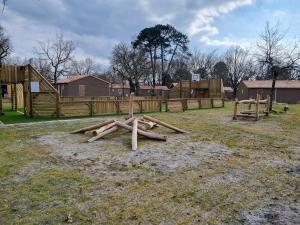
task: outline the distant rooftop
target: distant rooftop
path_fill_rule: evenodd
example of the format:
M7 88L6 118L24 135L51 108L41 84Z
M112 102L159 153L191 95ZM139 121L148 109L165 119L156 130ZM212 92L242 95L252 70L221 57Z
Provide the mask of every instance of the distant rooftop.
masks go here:
M107 83L109 83L108 81L100 77L89 75L75 75L73 76L69 76L63 79L57 81L57 84L65 84L73 82L87 77L92 77L103 81Z
M271 88L272 86L272 80L244 80L243 82L246 86L248 88ZM298 80L277 80L275 84L275 88L288 88L295 89L300 88L300 81Z

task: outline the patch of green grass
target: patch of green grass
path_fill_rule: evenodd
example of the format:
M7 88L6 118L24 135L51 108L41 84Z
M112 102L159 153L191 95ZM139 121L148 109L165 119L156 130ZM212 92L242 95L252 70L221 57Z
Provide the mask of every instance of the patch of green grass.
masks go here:
M212 109L194 110L178 113L151 113L152 116L191 132L192 133L178 136L183 145L177 146L178 142L173 142L175 134L164 128L157 128L158 132L170 134L170 141L161 145L168 152L174 150L174 154L185 152L193 153L189 157L199 154L200 163L190 167L161 172L156 166L152 168L133 159L127 160L126 155L130 154L130 134L126 131L118 132L99 141L99 154L91 160L69 157L52 156L50 146L39 143L37 137L46 134L65 132L95 123L84 119L68 123L34 124L23 126L18 125L0 129L0 224L64 224L69 213L75 224L155 224L163 223L180 224L243 224L242 216L244 211L262 207L267 204L281 202L296 202L299 196L299 180L297 176L286 172L289 167L299 166L299 155L292 149L300 145L299 137L300 131L300 105L290 105L290 112L274 114L267 118L257 121L232 121L232 104L228 103L224 109ZM201 147L202 143L220 144L229 148L230 154L206 154ZM158 149L161 143L139 137L139 147L145 145ZM189 141L195 142L195 149L188 148ZM73 151L67 148L63 151Z

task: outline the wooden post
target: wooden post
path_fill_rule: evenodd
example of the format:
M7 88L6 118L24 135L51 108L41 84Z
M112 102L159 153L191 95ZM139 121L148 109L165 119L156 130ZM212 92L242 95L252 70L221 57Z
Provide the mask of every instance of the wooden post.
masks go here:
M251 110L252 103L250 102L248 106L248 110Z
M191 85L192 87L192 81L190 79L189 88L189 98L192 98L191 89L192 91Z
M0 81L0 116L4 115L3 114L3 110L2 99L2 85Z
M93 116L93 101L89 101L90 117L91 116Z
M139 100L138 102L139 106L139 110L141 114L143 111L143 100Z
M60 96L58 92L56 95L56 116L59 117L60 117Z
M222 98L222 108L226 107L225 106L225 100L226 99Z
M214 108L214 100L215 99L211 98L211 107Z
M198 101L199 107L200 110L202 108L202 104L201 97Z
M115 100L115 102L117 114L120 114L120 101L119 100Z
M14 111L17 111L18 107L17 102L17 84L12 85L14 86L14 97L13 95L14 99Z
M136 119L134 119L132 127L132 149L133 151L137 150L137 134L138 124L138 120Z
M166 112L168 112L168 102L169 100L167 98L166 103Z
M256 101L256 106L255 117L257 121L259 118L259 106L260 96L261 95L257 94Z
M133 91L130 95L129 102L129 118L133 117L133 113L134 109L133 111L134 104L133 100L134 102L134 93Z
M237 120L237 110L238 104L238 100L236 97L235 101L234 110L233 120Z
M13 112L14 108L14 100L13 95L14 97L13 92L13 85L10 85L11 93L10 99L11 105L11 109Z
M29 99L30 103L29 101L30 109L30 117L33 117L33 100L31 90L32 73L32 69L31 66L28 65L27 68L28 66L28 72L29 76L28 83L29 94L28 92L29 96Z
M267 99L265 109L266 112L265 113L267 117L269 115L270 107L270 97L271 96L267 95Z
M26 94L25 85L23 81L22 85L23 87L23 110L25 116L26 114Z
M182 98L182 81L180 81L180 98Z

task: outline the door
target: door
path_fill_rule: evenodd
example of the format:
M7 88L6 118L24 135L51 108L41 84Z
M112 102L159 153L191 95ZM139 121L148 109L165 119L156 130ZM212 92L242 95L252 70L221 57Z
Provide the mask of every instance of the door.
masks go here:
M85 96L85 85L79 85L79 96Z

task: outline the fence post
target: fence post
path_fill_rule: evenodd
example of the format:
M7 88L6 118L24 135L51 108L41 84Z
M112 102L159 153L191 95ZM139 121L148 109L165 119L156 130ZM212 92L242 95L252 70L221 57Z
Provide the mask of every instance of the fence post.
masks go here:
M165 109L167 113L168 111L168 102L169 100L167 98L166 103L166 109Z
M202 107L202 104L201 99L202 98L198 99L199 109L203 108Z
M56 116L59 117L60 115L60 97L58 93L56 95Z
M225 106L225 100L226 99L222 98L222 108L226 107Z
M235 101L234 110L233 120L237 120L237 108L238 104L238 100L236 97Z
M138 102L140 110L140 113L144 112L143 111L143 102L144 101L140 100Z
M93 101L89 101L90 115L91 116L93 116Z
M211 107L214 108L214 99L212 97L211 102Z
M120 101L119 100L115 100L116 110L117 110L117 114L120 114Z

